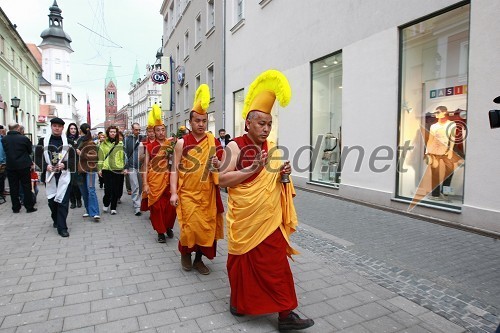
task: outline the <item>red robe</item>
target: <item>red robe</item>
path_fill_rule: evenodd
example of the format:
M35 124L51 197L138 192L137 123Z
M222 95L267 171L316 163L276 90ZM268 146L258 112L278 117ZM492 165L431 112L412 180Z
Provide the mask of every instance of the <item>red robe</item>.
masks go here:
M192 253L200 251L206 257L211 260L216 256L217 245L217 241L215 239L212 246L208 247L204 246L194 245L193 247L183 246L179 240L178 244L178 248L179 252L183 255ZM188 151L198 145L202 141L207 139L207 135L199 141L197 141L192 134L188 134L183 137L183 141L184 140L182 153L185 157ZM222 213L224 210L220 193L220 190L217 186L216 195L216 200L217 212ZM215 138L216 154L220 161L223 151L219 141Z
M174 225L176 218L176 209L170 203L170 186L167 184L162 194L158 200L151 205L147 205L150 211L150 220L154 229L158 233L166 233L168 229L172 229ZM159 142L155 140L151 143L147 144L146 148L150 157L149 161L151 162L157 155L161 146Z
M258 245L249 251L241 255L228 254L227 267L231 291L230 303L238 313L255 315L292 310L298 306L293 277L287 257L287 242L279 228ZM245 135L234 139L241 151L236 168L241 169L251 164L258 150L246 134ZM256 178L258 174L254 174L243 182L249 182ZM267 151L267 141L262 145L262 150Z

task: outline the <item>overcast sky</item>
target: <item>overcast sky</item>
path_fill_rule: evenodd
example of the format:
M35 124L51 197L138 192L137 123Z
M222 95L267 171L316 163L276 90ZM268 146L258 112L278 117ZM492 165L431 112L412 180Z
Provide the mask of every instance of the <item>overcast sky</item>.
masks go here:
M162 18L159 12L163 0L57 0L57 4L62 11L64 31L72 38L71 71L72 93L78 100L76 106L82 115L86 116L86 96L89 96L93 126L104 120L104 83L110 58L114 67L118 88L118 109L128 103L128 92L137 59L141 78L146 74L146 64L154 64L156 52L161 46L162 30ZM32 43L39 45L42 41L39 34L48 27L49 21L48 17L49 9L54 0L1 0L0 5L12 23L17 25L17 29L25 43Z

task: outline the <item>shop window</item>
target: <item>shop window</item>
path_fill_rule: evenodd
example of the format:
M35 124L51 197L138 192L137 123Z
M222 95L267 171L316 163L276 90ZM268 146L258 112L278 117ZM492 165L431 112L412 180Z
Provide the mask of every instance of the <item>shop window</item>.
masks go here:
M207 127L207 131L209 131L216 136L217 136L216 131L215 116L215 112L210 112L212 113L208 113L208 120Z
M469 24L470 5L465 5L409 26L402 27L400 33L401 53L400 66L401 70L400 79L399 145L400 149L398 165L396 197L410 199L415 204L422 203L439 206L454 206L459 208L463 202L464 188L464 168L467 131L467 103Z
M311 181L336 186L341 182L341 155L342 149L341 145L342 113L342 53L337 53L313 62L311 65L312 75L312 140L311 145L315 148L318 144L320 148L317 160L311 161L311 168L310 177Z
M244 90L242 89L237 91L233 92L233 101L234 123L234 135L235 137L240 136L244 134L244 119L242 119L242 114L244 103Z

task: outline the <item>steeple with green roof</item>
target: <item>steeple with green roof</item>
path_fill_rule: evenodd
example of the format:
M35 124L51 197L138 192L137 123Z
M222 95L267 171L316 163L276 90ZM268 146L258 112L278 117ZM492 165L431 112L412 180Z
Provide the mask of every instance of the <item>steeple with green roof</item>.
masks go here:
M137 60L136 61L134 72L131 83L131 87L132 86L138 83L137 82L139 79L140 81L140 75Z
M113 82L114 85L117 86L117 82L112 63L110 59L106 76L105 83L105 88L108 87L109 83L112 82Z

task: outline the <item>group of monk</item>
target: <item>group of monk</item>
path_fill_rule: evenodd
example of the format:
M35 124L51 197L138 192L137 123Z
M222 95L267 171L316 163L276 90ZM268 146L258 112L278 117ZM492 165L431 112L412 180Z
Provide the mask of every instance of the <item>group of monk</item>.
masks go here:
M243 115L247 134L236 138L223 149L218 141L207 129L208 116L206 112L210 103L210 89L205 83L197 89L189 121L191 132L178 138L167 138L159 107L155 106L149 115L148 131L154 130L155 140L148 140L143 173L143 197L150 212L150 219L154 229L158 234L158 242L166 242L166 237L173 238L172 228L177 217L180 231L178 246L181 266L184 271L194 270L203 275L210 274L210 270L202 260L203 256L211 260L216 256L217 241L224 238L223 205L219 188L228 188L228 211L226 217L228 252L227 268L231 291L229 310L234 316L257 315L278 312L278 327L280 331L299 330L315 325L313 320L300 318L293 310L298 306L293 277L287 257L299 253L291 247L289 236L296 230L297 218L293 202L294 191L293 184L288 176L292 172L289 163L282 161L274 143L268 140L272 125L271 111L276 98L282 106L288 105L291 95L289 83L283 74L275 70L270 70L261 74L250 87L245 100Z

